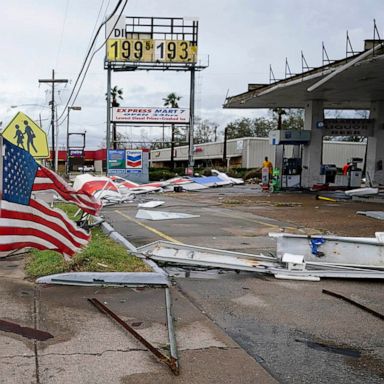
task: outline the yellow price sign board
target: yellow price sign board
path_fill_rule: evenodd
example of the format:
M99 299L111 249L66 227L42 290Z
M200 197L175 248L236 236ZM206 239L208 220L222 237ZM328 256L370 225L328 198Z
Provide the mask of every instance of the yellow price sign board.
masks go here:
M127 39L109 39L107 42L107 61L119 61L134 62L155 63L159 62L172 63L195 63L197 60L197 45L185 40L177 40Z
M109 39L107 42L107 60L112 61L149 62L153 62L153 40L122 39Z
M34 158L49 158L50 156L48 144L47 135L44 130L25 114L19 111L2 132L3 137L12 143L23 149L27 150Z

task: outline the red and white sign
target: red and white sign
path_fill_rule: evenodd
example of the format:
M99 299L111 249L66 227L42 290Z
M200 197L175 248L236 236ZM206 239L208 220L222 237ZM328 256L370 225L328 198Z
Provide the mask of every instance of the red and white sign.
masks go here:
M174 123L178 124L183 123L189 123L189 109L183 108L150 107L114 107L112 113L112 121L116 122L125 123Z

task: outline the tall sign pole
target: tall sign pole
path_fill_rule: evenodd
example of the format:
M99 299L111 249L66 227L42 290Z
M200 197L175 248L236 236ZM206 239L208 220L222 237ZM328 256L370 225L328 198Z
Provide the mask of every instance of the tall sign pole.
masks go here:
M190 99L188 140L189 144L188 153L188 167L194 167L193 152L194 120L195 108L195 73L207 67L198 60L198 20L191 18L144 17L126 16L106 26L106 53L104 67L108 72L107 107L107 150L110 144L110 101L108 97L110 92L110 71L124 72L140 70L151 71L181 71L190 72ZM118 124L116 115L112 123ZM171 120L171 124L176 122Z
M107 70L107 120L106 125L107 123L106 132L106 170L108 176L109 167L109 164L108 153L110 146L110 137L111 115L111 65L112 64L108 63Z
M194 125L194 117L195 95L195 70L194 66L192 66L190 72L191 72L190 81L190 110L189 127L188 154L188 167L193 168L194 164L193 153L193 147Z
M69 79L55 79L55 72L56 71L52 70L52 78L50 79L38 79L39 83L48 83L52 85L52 89L51 110L51 121L52 153L52 168L55 172L57 171L56 162L55 155L56 157L55 150L55 97L55 84L58 83L67 83Z

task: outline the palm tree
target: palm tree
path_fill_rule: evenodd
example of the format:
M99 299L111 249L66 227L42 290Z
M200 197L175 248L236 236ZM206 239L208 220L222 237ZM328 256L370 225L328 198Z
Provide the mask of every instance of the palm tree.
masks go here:
M287 114L285 110L282 108L277 107L279 108L275 108L271 111L277 115L277 129L280 130L282 129L282 115L286 115Z
M123 100L123 90L117 86L116 85L110 90L112 100L111 105L112 103L112 107L119 107L120 105L121 104L117 101L119 100Z
M177 96L174 92L172 92L165 98L163 98L164 104L164 106L169 106L172 108L179 108L178 102L181 98L181 96ZM174 169L174 145L175 133L174 124L172 124L171 129L171 169Z
M163 98L164 104L164 106L168 106L172 108L179 108L178 102L181 98L181 96L177 96L174 92L172 92L165 98Z
M119 100L123 100L123 90L117 86L116 85L110 90L111 102L111 106L114 107L119 107L120 105L121 104L117 101ZM112 123L112 135L113 149L117 149L117 140L116 123Z

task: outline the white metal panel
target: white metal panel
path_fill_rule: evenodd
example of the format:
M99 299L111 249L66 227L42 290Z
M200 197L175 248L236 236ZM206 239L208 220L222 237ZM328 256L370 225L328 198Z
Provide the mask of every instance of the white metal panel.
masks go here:
M335 142L325 141L323 144L323 164L334 164L340 168L348 161L355 157L359 157L364 159L365 153L366 143L342 142ZM363 162L358 164L359 168L363 168Z
M255 168L260 167L266 155L272 162L275 157L275 146L271 145L268 138L263 138L247 137L249 138L232 139L227 141L227 157L242 157L242 167L247 168ZM323 164L334 164L340 168L349 160L353 157L359 157L364 159L366 143L340 142L333 142L325 141L323 144ZM223 157L224 141L219 142L199 144L195 144L194 159L219 159ZM151 150L151 162L170 161L171 153L170 148ZM182 146L180 147L175 147L175 160L188 160L188 146ZM293 146L285 145L285 157L291 157L293 153ZM358 165L363 168L363 162Z
M249 140L248 151L249 151L247 157L248 160L245 168L254 168L261 167L265 157L268 156L271 161L273 161L275 154L275 146L269 145L269 138L247 138L248 142Z

